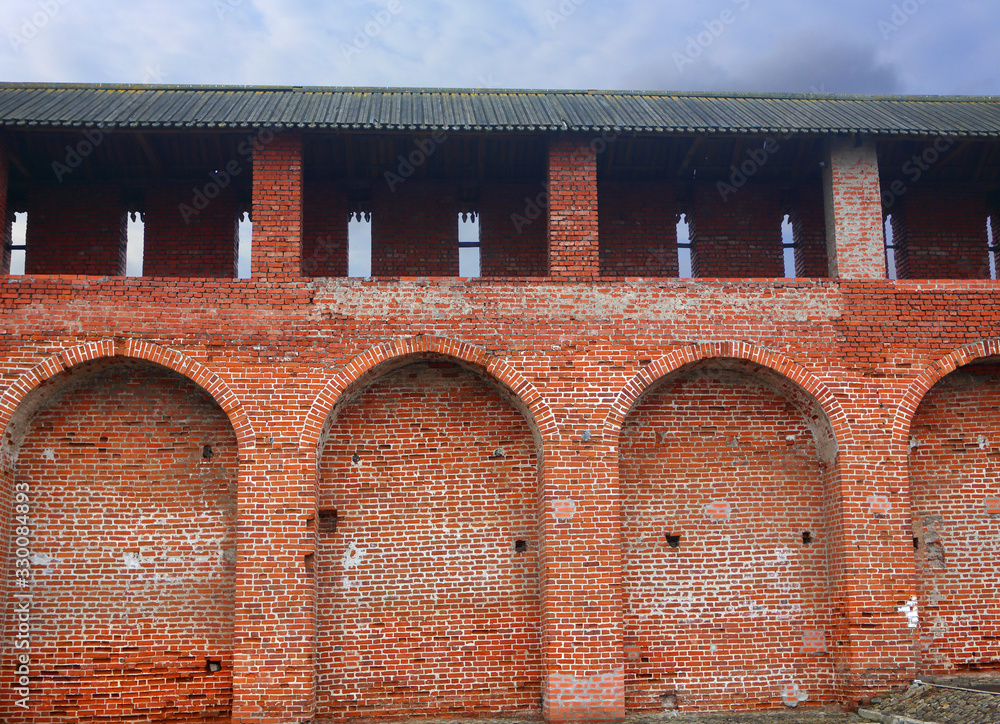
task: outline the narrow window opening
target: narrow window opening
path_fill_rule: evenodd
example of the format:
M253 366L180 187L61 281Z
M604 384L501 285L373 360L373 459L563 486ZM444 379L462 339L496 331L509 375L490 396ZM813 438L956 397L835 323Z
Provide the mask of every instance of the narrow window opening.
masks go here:
M995 241L993 233L992 217L988 217L986 222L987 228L987 236L989 252L990 280L997 280L996 252Z
M126 244L126 277L137 277L142 276L144 247L144 215L140 212L134 211L128 213Z
M803 544L807 545L811 544L813 540L812 535L810 531L804 531L802 534L802 538Z
M781 223L781 233L783 252L783 256L784 274L785 278L796 278L796 246L793 227L790 216L785 214Z
M480 215L475 212L459 212L458 217L459 275L466 278L479 277L481 273L480 252Z
M10 268L9 273L12 275L23 275L25 266L27 219L28 215L24 212L14 213L14 218L12 226Z
M918 550L919 548L919 538L915 536L912 539L913 546L914 550Z
M884 226L885 254L887 275L889 279L897 280L896 255L896 248L894 238L894 232L892 222L892 214L885 217Z
M527 541L523 540L516 540L515 543L515 553L522 553L526 552L528 548Z
M371 276L372 261L371 240L371 212L353 212L348 223L348 276L353 277L359 277L366 278Z
M239 216L238 227L237 277L240 279L250 279L252 272L251 263L253 226L249 213L245 212Z
M206 662L206 672L211 674L218 673L222 668L222 664L221 660L215 660L208 659Z
M682 213L676 225L678 254L678 276L681 278L692 278L692 249L690 239L690 231L688 221L686 215Z
M203 445L203 459L211 459L214 457L214 453L210 445Z
M679 548L680 540L680 535L665 534L666 540L670 548Z

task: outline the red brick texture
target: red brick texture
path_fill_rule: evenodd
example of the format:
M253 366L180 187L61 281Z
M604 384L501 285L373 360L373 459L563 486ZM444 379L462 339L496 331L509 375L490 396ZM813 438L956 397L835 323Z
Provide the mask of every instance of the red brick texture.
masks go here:
M548 267L546 209L548 201L545 184L540 180L524 182L491 182L482 184L478 208L480 215L480 259L481 275L485 277L546 277Z
M0 273L6 274L10 271L11 251L7 248L7 244L11 243L11 228L13 220L13 210L9 208L8 199L9 165L9 159L5 141L0 136L0 242L3 246L2 259L0 263Z
M458 234L458 210L457 189L454 184L409 180L392 185L377 183L372 193L372 276L457 276L459 271Z
M28 222L26 238L25 274L77 274L117 276L125 273L126 229L125 209L118 186L65 186L40 187L30 195L28 203Z
M251 273L256 279L276 281L301 277L303 205L303 148L301 135L296 133L275 134L265 131L257 135L253 156L253 241L251 255Z
M451 363L422 362L391 372L372 384L336 415L320 464L318 575L319 582L318 713L321 719L355 715L388 716L539 712L542 672L539 576L538 453L526 419L481 377Z
M909 467L918 578L918 610L920 614L921 670L930 673L949 673L995 668L1000 658L1000 611L995 604L1000 597L995 573L1000 567L1000 553L996 544L1000 528L1000 469L997 464L998 404L1000 400L1000 368L993 364L962 367L938 382L922 400L910 428Z
M325 182L306 183L304 191L302 275L307 276L348 276L348 230L351 210L348 196L338 184Z
M548 160L548 182L549 202L548 209L549 273L554 279L569 280L584 280L596 278L600 273L600 260L598 236L598 199L596 150L590 139L570 135L550 140Z
M781 228L784 213L779 189L766 186L748 185L723 197L713 185L695 188L688 218L691 224L692 262L692 274L696 277L784 277L784 270Z
M868 141L855 143L853 139L835 139L830 141L823 171L830 276L848 279L886 278L878 162L874 142Z
M966 189L939 189L912 188L892 209L898 278L925 279L990 279L990 268L988 251L987 220L989 213L985 192Z
M200 211L193 206L193 192L190 184L175 184L154 187L146 190L145 198L143 260L143 276L186 277L215 277L232 278L236 276L238 237L238 200L231 186L224 189Z
M21 510L15 510L18 534L30 538L31 576L17 577L11 560L6 574L32 585L14 588L15 594L31 592L30 604L32 669L31 708L26 712L4 697L0 716L7 722L138 720L175 721L230 721L232 700L232 639L236 545L237 442L227 417L209 395L178 374L136 363L118 362L76 371L71 379L59 378L24 432L13 480L16 490L27 493L23 516L34 524L20 526ZM7 607L4 636L14 638L15 608ZM3 689L12 690L11 667L5 667ZM209 673L208 661L220 662L221 671Z
M796 245L795 260L795 277L830 277L827 246L823 190L821 184L803 184L790 193L790 200L785 210L793 227L793 239Z
M551 720L621 719L628 710L809 707L829 702L856 703L931 666L940 671L990 666L996 625L979 572L995 567L992 549L974 547L996 524L997 496L991 463L997 369L970 363L1000 357L1000 292L995 281L885 281L874 153L836 145L826 195L838 212L831 233L840 279L600 279L595 149L580 139L552 140L546 234L551 277L355 279L303 277L300 140L277 134L254 157L254 270L252 280L29 275L2 279L0 354L0 533L5 533L6 638L13 641L19 544L16 483L37 491L28 555L39 599L38 638L29 645L31 711L16 709L16 688L0 685L0 706L27 721L140 721L151 711L176 722L229 717L239 724L272 724L414 713L542 713ZM924 517L934 517L947 568L928 567ZM66 215L49 237L75 243L77 230ZM771 206L775 235L796 201ZM32 187L27 197L43 212L50 193ZM77 190L101 209L111 194ZM209 675L205 660L218 652L223 670ZM64 253L60 268L76 273L78 257Z
M598 184L600 213L599 229L601 274L605 277L648 276L653 277L678 277L677 227L680 211L676 201L674 187L667 183L603 181Z

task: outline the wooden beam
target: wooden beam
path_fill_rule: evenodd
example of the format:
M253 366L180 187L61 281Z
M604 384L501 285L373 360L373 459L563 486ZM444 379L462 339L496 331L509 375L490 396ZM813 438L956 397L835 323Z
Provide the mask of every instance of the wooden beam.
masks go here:
M676 178L680 179L691 163L695 154L705 139L705 135L700 135L695 137L695 138L680 165L676 174Z
M155 174L159 177L163 177L163 167L158 157L151 147L148 141L142 133L134 133L134 137L147 159L153 168Z

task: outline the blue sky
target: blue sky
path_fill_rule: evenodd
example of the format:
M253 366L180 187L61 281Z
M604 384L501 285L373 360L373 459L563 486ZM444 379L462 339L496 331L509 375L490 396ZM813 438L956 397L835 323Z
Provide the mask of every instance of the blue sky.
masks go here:
M395 86L848 92L924 94L996 94L1000 85L1000 12L993 0L714 0L707 2L664 0L510 0L501 3L472 0L170 0L5 0L0 7L0 26L7 38L0 46L0 76L5 81Z

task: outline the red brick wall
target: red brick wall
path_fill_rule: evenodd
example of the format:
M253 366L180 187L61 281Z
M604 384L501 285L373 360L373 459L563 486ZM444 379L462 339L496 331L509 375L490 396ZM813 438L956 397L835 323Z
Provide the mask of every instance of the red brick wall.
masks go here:
M544 184L539 180L535 182L495 182L482 184L479 203L480 223L480 259L481 275L485 277L544 277L547 273L548 261L547 254L548 248L546 211L548 195Z
M781 226L783 215L780 189L775 187L747 185L724 198L714 186L697 187L694 191L689 218L693 223L690 234L692 245L692 271L694 277L784 277L784 271Z
M674 187L667 183L641 182L602 181L599 185L600 216L599 220L601 275L607 277L650 276L678 277L677 225L680 210L676 202Z
M232 696L232 652L237 466L236 439L224 413L206 393L173 373L128 362L59 381L66 389L51 395L30 422L19 452L14 482L28 491L32 587L31 612L33 623L29 649L33 668L29 711L15 707L5 694L0 714L5 722L106 721L229 721ZM7 636L12 638L16 621L13 606L7 606L3 624ZM212 675L206 672L207 659L221 661L223 670ZM10 692L10 666L4 666L3 689ZM205 459L205 446L211 446L211 459Z
M28 218L26 242L25 274L125 275L126 223L120 188L116 186L41 186L32 190L28 200Z
M255 279L277 281L301 276L302 243L303 183L303 148L301 134L290 132L274 134L268 131L262 131L254 137L253 160L253 237L251 253L251 274Z
M789 215L797 248L795 256L797 277L830 277L827 247L823 192L821 184L802 183L791 192L789 205L786 211Z
M539 581L538 471L535 444L525 418L478 376L450 363L422 363L404 367L375 381L339 413L323 451L320 472L320 532L317 560L319 581L318 710L321 717L461 715L512 712L538 712L542 678ZM336 531L323 532L325 511L336 511ZM516 551L519 539L527 548Z
M882 221L882 200L875 144L871 141L855 142L854 138L835 138L828 141L827 157L823 169L824 200L828 245L830 256L830 277L848 279L885 279L886 275Z
M892 210L893 221L904 226L906 231L895 239L896 246L903 241L904 273L900 278L923 279L990 279L986 222L989 215L985 192L966 189L938 189L912 188Z
M997 462L1000 422L1000 368L996 365L974 365L955 371L935 385L921 403L910 430L909 467L917 566L922 672L941 673L996 668L1000 662L1000 590L996 574L1000 567L1000 466Z
M600 260L598 236L598 200L596 151L588 138L570 135L551 138L549 143L548 172L549 205L548 210L549 270L553 278L563 280L584 280L597 278L600 273Z
M11 251L5 247L11 242L11 226L13 219L13 213L8 207L8 195L9 161L5 141L0 136L0 242L3 246L2 258L0 258L0 274L9 274L11 255Z
M457 276L459 272L457 188L454 184L410 179L392 187L378 183L372 191L372 276Z
M143 276L188 277L218 277L231 278L236 276L238 237L238 203L235 191L230 186L223 190L202 209L194 209L190 184L153 186L145 192Z
M348 276L348 227L350 219L350 205L348 196L338 184L326 182L314 182L305 184L303 200L303 243L302 272L304 276Z
M727 370L709 369L681 375L661 385L634 409L623 428L620 448L625 568L626 693L629 709L697 709L784 707L789 685L816 704L831 701L833 667L827 642L832 615L827 566L828 542L825 488L829 483L826 463L820 460L809 419L762 380ZM666 538L680 536L675 549ZM803 543L803 532L810 533L811 543Z

